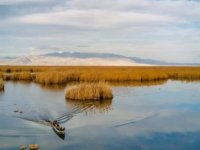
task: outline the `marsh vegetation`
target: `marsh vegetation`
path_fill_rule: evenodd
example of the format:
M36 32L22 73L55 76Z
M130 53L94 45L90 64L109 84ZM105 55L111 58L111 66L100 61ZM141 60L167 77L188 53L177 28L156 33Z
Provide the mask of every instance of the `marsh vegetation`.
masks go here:
M104 82L98 82L96 83L80 83L80 84L69 87L66 93L66 99L77 100L95 100L112 99L113 97L112 90L108 83Z
M45 67L23 66L0 66L0 76L5 80L12 80L17 81L24 80L33 81L44 85L65 84L71 82L96 82L100 81L117 82L126 82L135 81L140 82L161 81L170 79L177 80L200 80L200 67L156 67L158 66L150 67L52 67Z
M4 82L1 78L0 81L0 91L4 90Z
M165 82L156 82L155 87L153 82L145 82L148 86L143 86L144 82L135 84L126 83L125 87L122 82L111 88L114 96L113 100L92 101L74 100L64 100L66 88L58 90L56 85L51 85L54 87L47 89L51 86L22 81L24 82L5 82L6 92L0 92L0 105L2 109L0 109L1 128L0 145L8 145L8 149L19 149L19 145L23 143L27 145L30 143L39 143L43 149L66 149L71 148L70 142L74 143L75 150L88 144L89 149L93 149L95 145L101 143L108 147L113 144L113 149L122 149L121 143L127 143L128 146L124 149L134 149L135 145L145 145L153 150L158 145L158 149L162 149L164 145L173 145L177 142L184 147L195 147L199 145L199 132L200 124L198 120L200 116L199 111L200 104L199 101L200 93L195 91L200 91L200 82L194 82L190 83L179 81L171 81ZM84 110L77 114L73 114L73 118L63 125L67 128L67 135L65 141L61 141L50 128L31 121L20 119L15 117L29 118L37 121L44 119L55 118L75 111ZM12 112L15 110L23 111L23 114ZM98 136L98 141L94 139ZM188 143L186 139L191 139ZM152 141L156 145L151 145ZM71 82L67 87L73 84ZM151 134L152 138L148 139ZM165 149L170 149L170 146ZM94 107L88 107L92 105Z

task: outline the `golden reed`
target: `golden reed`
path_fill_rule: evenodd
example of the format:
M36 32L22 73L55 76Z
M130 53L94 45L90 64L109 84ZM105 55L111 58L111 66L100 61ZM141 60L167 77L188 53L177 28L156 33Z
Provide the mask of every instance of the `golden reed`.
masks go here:
M4 82L1 78L0 81L0 91L4 90Z
M19 80L26 80L30 81L34 79L35 77L33 76L35 75L29 72L15 72L11 74L10 75L10 80L18 81Z
M67 82L80 81L86 82L109 81L137 81L141 82L158 81L171 79L180 80L200 80L200 67L160 67L156 66L146 67L99 67L95 66L91 67L87 66L87 67L70 66L70 67L42 66L41 67L35 66L0 66L0 76L3 76L3 79L18 80L31 80L39 83L48 85L49 84L66 84Z
M112 99L113 97L112 91L111 88L108 83L104 82L98 82L96 83L82 83L72 86L68 87L68 89L66 93L66 99L77 100L99 100Z

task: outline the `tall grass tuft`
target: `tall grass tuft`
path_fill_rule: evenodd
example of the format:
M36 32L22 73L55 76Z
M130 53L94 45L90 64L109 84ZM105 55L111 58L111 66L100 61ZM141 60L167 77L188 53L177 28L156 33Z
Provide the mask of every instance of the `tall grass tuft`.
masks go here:
M35 78L35 82L40 83L46 85L60 84L64 84L68 81L79 81L79 75L75 72L44 72L40 73L36 73Z
M110 85L108 83L104 82L100 81L102 82L92 83L80 83L80 84L69 87L69 88L66 93L66 99L77 100L99 100L108 99L112 99L113 97L112 91Z
M2 72L0 72L0 78L3 79L4 77L4 73Z
M0 91L4 90L4 82L1 78L0 81Z
M35 75L29 72L15 72L9 75L9 77L10 80L18 81L19 80L28 81L32 81L35 77L34 78Z

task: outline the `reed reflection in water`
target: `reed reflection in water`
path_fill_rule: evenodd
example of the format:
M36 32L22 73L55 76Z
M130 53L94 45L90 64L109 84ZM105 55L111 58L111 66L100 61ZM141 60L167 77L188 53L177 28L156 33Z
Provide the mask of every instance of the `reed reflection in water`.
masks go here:
M112 99L101 100L99 101L95 100L93 101L89 100L91 101L83 100L85 101L79 100L71 100L68 99L67 98L66 103L70 110L71 109L75 107L86 108L84 107L93 106L89 109L85 110L85 114L90 114L103 113L107 113L112 110Z

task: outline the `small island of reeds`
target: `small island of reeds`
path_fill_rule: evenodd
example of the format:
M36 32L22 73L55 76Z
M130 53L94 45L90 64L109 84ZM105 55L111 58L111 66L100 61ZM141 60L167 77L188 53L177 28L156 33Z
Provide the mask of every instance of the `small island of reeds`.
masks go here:
M66 94L66 99L75 100L97 100L112 99L113 97L112 90L110 86L107 82L105 82L99 81L101 82L91 83L80 83L76 85L70 86L67 91Z
M1 78L0 81L0 91L4 90L4 82Z

